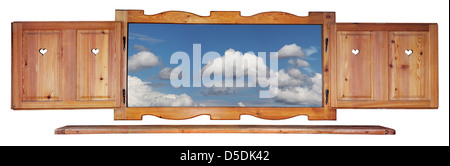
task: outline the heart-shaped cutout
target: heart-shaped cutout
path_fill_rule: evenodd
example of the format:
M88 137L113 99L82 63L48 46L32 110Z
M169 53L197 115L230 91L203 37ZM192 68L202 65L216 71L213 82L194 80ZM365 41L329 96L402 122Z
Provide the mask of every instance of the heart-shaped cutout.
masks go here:
M39 49L39 53L40 52L42 56L47 52L47 49L45 48L41 49L43 48Z
M413 53L413 50L409 49L408 49L404 51L406 52L405 53L409 56Z
M357 53L358 55L360 51L358 50L360 49L352 49L352 52L356 57Z
M97 55L99 53L99 49L97 48L93 49L90 51L95 55Z

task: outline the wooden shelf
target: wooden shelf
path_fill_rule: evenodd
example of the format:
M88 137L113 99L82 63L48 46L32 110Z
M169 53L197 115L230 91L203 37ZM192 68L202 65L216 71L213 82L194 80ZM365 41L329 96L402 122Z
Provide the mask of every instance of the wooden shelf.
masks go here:
M76 125L72 126L66 126L55 129L55 134L120 134L143 133L267 133L298 134L358 134L381 135L395 135L395 130L381 126L361 126L339 125Z

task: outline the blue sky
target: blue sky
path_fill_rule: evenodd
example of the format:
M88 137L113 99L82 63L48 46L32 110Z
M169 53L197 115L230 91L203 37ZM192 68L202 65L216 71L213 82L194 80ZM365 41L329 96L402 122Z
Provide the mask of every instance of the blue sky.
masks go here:
M129 66L129 91L128 96L129 106L259 106L288 107L320 107L322 103L317 100L305 99L295 99L296 93L317 92L317 85L312 83L321 81L321 25L215 25L193 24L129 24L128 48ZM171 55L175 52L180 51L186 52L192 59L193 51L193 44L201 44L201 55L209 51L214 51L223 56L227 50L232 49L241 53L254 52L257 56L257 52L276 52L282 49L288 50L286 56L280 57L278 61L278 70L286 76L285 86L280 87L279 97L271 99L259 99L259 90L268 88L253 87L235 88L223 88L209 89L205 87L188 87L176 88L172 87L169 80L162 77L160 73L164 68L173 69L180 64L169 64ZM159 99L163 101L176 100L179 105L170 105L170 103L158 103ZM299 49L306 55L300 56L298 51L291 54L290 49ZM130 77L135 81L142 81L137 84L130 85ZM299 94L299 96L310 96L310 94ZM148 92L138 89L147 89ZM150 94L145 96L145 92ZM134 102L133 100L143 100Z

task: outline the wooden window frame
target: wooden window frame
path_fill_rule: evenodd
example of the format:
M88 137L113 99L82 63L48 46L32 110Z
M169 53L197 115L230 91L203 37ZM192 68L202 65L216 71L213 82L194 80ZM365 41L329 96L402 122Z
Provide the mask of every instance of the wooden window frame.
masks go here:
M291 107L287 108L279 107L127 107L126 102L126 96L124 99L121 107L114 110L114 120L142 120L142 115L151 115L166 119L179 120L192 118L201 115L210 115L210 120L239 120L241 115L251 115L259 118L272 120L285 119L301 115L307 115L309 120L336 120L336 109L331 108L330 101L328 94L330 87L330 75L329 68L331 55L336 53L334 49L330 49L335 42L335 12L310 12L308 16L298 16L282 12L267 12L249 16L241 16L239 11L212 11L209 16L201 16L186 12L176 11L170 11L152 15L145 15L143 10L116 10L115 16L115 20L122 22L122 33L124 37L128 37L128 23L157 23L180 24L305 24L322 25L322 79L323 83L322 96L323 107L301 107L295 108ZM121 86L127 93L127 59L128 55L127 40L125 40L121 64Z

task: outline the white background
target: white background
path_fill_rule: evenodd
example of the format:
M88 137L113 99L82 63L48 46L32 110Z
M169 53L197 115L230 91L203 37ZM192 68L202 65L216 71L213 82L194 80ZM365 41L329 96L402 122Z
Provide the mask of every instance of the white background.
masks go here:
M435 0L419 1L415 0L401 1L384 0L370 1L322 1L318 0L298 1L273 0L249 2L241 0L231 0L215 2L209 1L174 1L164 0L140 2L132 0L125 0L95 1L91 0L63 1L49 1L45 0L29 1L14 1L3 2L0 17L0 33L1 51L0 64L1 80L0 121L0 145L187 145L270 145L384 145L449 145L449 41L449 2L445 0ZM115 17L115 9L144 9L146 14L156 14L160 12L172 10L185 11L205 16L211 11L241 11L242 15L247 16L262 12L273 11L281 11L303 16L310 11L336 11L336 22L388 22L439 23L439 93L440 105L439 109L410 110L402 109L355 109L351 110L343 109L337 110L337 121L308 121L306 116L301 116L285 120L264 120L249 116L242 116L240 121L215 121L209 120L209 116L202 116L192 119L179 121L162 119L146 115L142 121L113 121L113 109L93 110L50 110L14 111L10 109L11 97L11 22L16 21L113 21ZM54 129L67 125L101 125L111 124L120 125L131 124L135 125L166 124L264 124L329 125L381 125L395 129L398 133L393 136L356 135L270 134L115 134L93 135L54 135Z

